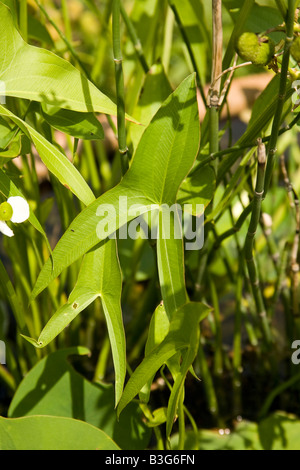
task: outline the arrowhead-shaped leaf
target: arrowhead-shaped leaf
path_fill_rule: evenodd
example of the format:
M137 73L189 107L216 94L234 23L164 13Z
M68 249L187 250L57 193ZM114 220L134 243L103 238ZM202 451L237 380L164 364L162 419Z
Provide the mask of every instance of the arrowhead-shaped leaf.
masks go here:
M121 297L122 281L121 272L117 256L115 240L109 240L86 254L83 260L76 285L69 297L68 302L57 310L43 329L37 341L27 338L35 347L42 348L50 343L74 318L98 297L100 296L106 320L111 345L115 371L116 405L118 402L122 393L126 372L126 357L125 336L123 326L121 306Z
M168 97L154 117L142 137L130 168L119 185L106 193L82 211L70 226L58 243L53 253L54 270L49 259L40 274L31 297L35 297L57 276L67 267L88 251L103 239L114 233L120 227L136 217L120 204L120 198L126 196L128 209L134 204L140 207L141 213L145 213L163 204L175 204L178 190L182 182L192 167L198 151L200 138L200 131L195 80L194 74L183 81L176 91ZM108 227L105 237L97 237L97 227L100 221L99 212L102 208L106 208L107 214L105 221Z

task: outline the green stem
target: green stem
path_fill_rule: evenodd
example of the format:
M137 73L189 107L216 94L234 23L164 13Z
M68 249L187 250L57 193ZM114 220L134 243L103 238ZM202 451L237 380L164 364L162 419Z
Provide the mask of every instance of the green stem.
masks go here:
M276 147L279 134L283 110L287 89L287 81L290 57L290 48L293 40L295 9L296 0L288 0L288 8L286 22L286 27L287 35L286 37L282 64L280 82L278 100L271 133L271 137L268 148L267 157L267 165L265 179L265 187L264 198L267 193L269 188L273 171L275 156L277 151Z
M129 167L128 154L128 149L126 143L125 113L125 100L124 81L123 68L122 64L123 62L121 49L120 28L120 0L113 0L113 22L112 20L113 28L113 47L115 67L116 88L117 100L117 113L118 135L119 149L121 160L121 164L122 174L124 175Z
M218 106L212 106L209 110L209 124L210 122L209 129L210 150L210 154L216 154L219 150L219 113ZM217 168L217 160L215 157L213 160L214 165L213 166L216 172Z
M67 0L62 0L61 5L62 3L62 13L64 22L65 30L65 35L68 41L71 41L72 39L72 33L69 15L68 12Z
M222 375L223 371L222 345L222 336L221 319L219 305L218 296L215 284L210 276L209 282L213 307L214 308L213 312L215 324L215 333L216 337L215 344L214 369L214 373L219 376Z
M137 35L135 28L124 7L122 1L120 4L120 11L123 19L128 31L129 35L130 38L133 44L138 58L143 69L145 73L149 73L149 67L146 60L141 42Z
M28 19L27 4L27 0L20 0L19 14L20 28L21 33L24 40L26 43L28 40Z
M282 384L281 384L273 390L272 391L267 398L264 403L259 414L260 419L264 418L267 414L275 398L286 390L294 385L300 381L300 373L298 373L291 378L287 381Z
M201 377L203 380L203 384L207 401L208 403L209 410L214 418L219 422L219 408L215 389L212 377L210 373L209 367L204 352L201 338L200 340L198 351L198 357L200 369Z
M179 398L178 411L179 432L179 437L178 450L184 450L185 446L185 424L184 403L184 388L181 393Z
M223 35L222 24L222 4L221 0L212 0L212 15L213 37L213 52L212 63L211 86L209 94L209 128L210 154L213 154L219 151L219 109L221 80L217 78L222 74ZM217 160L214 160L214 169L217 174Z
M4 366L0 364L0 381L1 381L6 384L7 387L13 392L15 392L17 387L17 385L14 378L10 373Z
M164 38L164 46L163 48L162 63L165 71L167 75L169 71L173 40L174 24L175 20L174 15L171 9L168 9L167 14L165 25Z
M242 401L241 385L242 363L242 318L243 314L242 309L242 301L243 279L243 261L241 258L239 261L239 268L237 281L236 294L236 310L234 322L234 329L233 352L233 366L234 370L233 375L233 394L234 412L235 416L241 415Z
M109 356L111 350L110 343L108 335L106 335L102 345L95 371L93 381L98 382L99 382L105 378Z
M100 175L99 175L92 146L91 141L85 140L84 143L85 154L87 158L87 160L89 171L92 187L96 196L100 196L101 190L101 184Z
M224 240L236 234L240 231L244 223L251 212L252 210L253 202L251 202L243 211L236 223L232 228L228 230L218 237L216 241L214 246L214 250L218 248Z
M265 308L259 281L257 267L253 254L254 246L254 240L257 230L261 213L261 209L262 199L264 192L266 161L266 156L265 147L260 140L258 147L258 166L256 186L255 191L252 209L252 213L247 235L244 249L245 257L247 263L250 281L258 315L261 318L264 335L267 342L269 345L271 343L272 339L270 328Z

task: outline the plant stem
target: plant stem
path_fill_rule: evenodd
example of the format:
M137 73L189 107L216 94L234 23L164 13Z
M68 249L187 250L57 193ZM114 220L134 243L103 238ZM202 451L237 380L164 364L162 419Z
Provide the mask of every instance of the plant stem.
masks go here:
M264 418L267 414L275 398L289 388L293 386L300 381L300 372L292 377L287 381L281 384L272 390L273 391L269 394L264 403L259 414L260 419Z
M107 364L111 350L109 337L106 335L103 342L101 350L99 355L97 364L95 370L93 381L95 382L99 382L105 378L107 368Z
M292 296L292 310L294 322L295 330L292 334L294 334L297 339L300 333L299 317L300 319L299 308L299 269L298 257L300 237L300 209L299 198L289 179L288 173L285 162L285 156L281 154L281 169L284 177L284 181L287 191L289 199L291 209L295 211L296 227L295 234L292 246L291 253L291 259L290 263L292 280L291 284Z
M224 240L234 235L238 232L239 232L247 218L251 212L252 210L253 202L251 202L243 211L242 213L233 227L225 232L217 238L216 243L215 241L214 249L217 249Z
M71 41L72 39L72 34L70 20L68 12L68 9L67 0L62 0L62 14L64 22L65 30L65 35L68 41Z
M214 386L213 380L210 372L206 357L205 356L202 343L203 339L200 339L198 351L198 357L200 369L201 378L203 379L203 384L207 401L208 403L209 410L214 418L215 418L218 423L219 419L219 408L216 393Z
M0 381L6 384L7 387L10 391L15 392L17 387L17 385L14 378L10 373L4 366L0 364Z
M267 342L269 345L271 343L272 339L270 328L260 287L256 263L253 255L254 241L261 213L262 198L264 193L265 172L266 166L266 154L265 147L260 138L258 144L258 166L256 186L255 191L252 209L252 213L247 235L244 249L251 285L258 315L261 318L264 335Z
M210 155L219 151L219 105L221 86L221 81L220 77L222 73L223 34L222 15L222 0L212 0L213 18L213 49L212 68L212 72L210 92L208 100L209 112L209 121L210 123L209 128L210 150ZM217 171L217 161L215 159L214 167L216 173Z
M287 81L290 57L290 49L293 39L294 26L295 6L295 0L288 0L288 8L286 22L286 28L287 34L285 42L284 51L282 62L281 74L277 107L275 114L267 155L267 165L265 179L265 187L264 198L267 193L270 185L274 164L275 156L277 151L276 147L279 134L283 110L287 89Z
M178 408L178 412L179 432L179 439L178 450L184 450L185 446L185 424L184 403L184 387L179 398Z
M120 11L123 19L128 31L131 40L133 44L138 58L143 69L145 73L149 73L149 67L146 60L141 42L137 35L135 28L124 7L122 1L120 4Z
M119 149L121 161L121 166L122 174L124 175L129 167L128 154L128 149L126 143L125 113L125 100L123 68L122 63L123 62L121 50L120 27L120 0L113 0L113 14L112 18L113 30L113 47L115 67L116 88L117 100L117 113L118 135Z
M234 319L234 328L233 351L233 401L234 413L235 417L241 414L242 404L241 384L242 364L242 315L243 317L242 308L242 301L243 279L243 261L241 258L239 261L239 268L237 281L236 294L236 311Z
M87 159L90 177L91 182L92 186L94 192L97 197L100 196L101 190L101 184L100 175L99 175L92 146L91 141L86 140L83 142L85 153L86 159Z
M162 63L166 74L168 74L170 63L172 47L173 40L174 24L175 20L173 12L171 9L168 9L167 12L164 35L164 45L162 59Z
M20 0L20 4L19 9L20 7L19 13L20 17L19 22L20 20L20 30L23 38L26 43L28 40L28 19L27 4L27 0Z
M220 310L219 305L218 296L215 284L212 278L210 276L209 281L211 294L212 302L214 310L213 312L215 323L215 329L216 329L215 333L216 337L215 344L214 369L214 374L218 376L222 375L223 371L222 344L222 332L221 323Z

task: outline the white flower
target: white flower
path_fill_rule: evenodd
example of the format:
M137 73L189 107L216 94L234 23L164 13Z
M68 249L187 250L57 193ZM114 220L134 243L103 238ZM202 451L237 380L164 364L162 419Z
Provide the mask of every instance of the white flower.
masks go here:
M7 202L2 203L0 206L0 232L9 237L15 236L14 235L13 231L7 226L6 221L10 221L14 223L21 223L25 221L29 218L30 212L29 206L26 200L19 196L15 196L17 197L12 197L8 198Z

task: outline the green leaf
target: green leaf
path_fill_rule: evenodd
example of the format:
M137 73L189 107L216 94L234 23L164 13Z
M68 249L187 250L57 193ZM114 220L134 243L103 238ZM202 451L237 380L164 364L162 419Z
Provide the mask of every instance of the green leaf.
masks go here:
M116 105L81 74L78 70L65 60L44 49L30 46L24 42L14 25L10 11L4 4L0 2L0 15L1 19L0 30L0 79L6 84L5 96L12 96L45 103L62 108L83 112L96 112L116 115Z
M258 429L260 439L263 449L268 450L300 450L299 436L300 430L300 422L299 418L293 415L282 412L277 412L260 422Z
M203 304L199 303L188 303L182 307L179 312L182 317L189 325L185 327L186 331L184 334L189 335L189 346L187 350L182 352L182 361L179 372L176 375L175 381L173 386L169 400L167 412L167 419L166 434L168 438L170 436L177 411L180 396L183 391L184 384L186 376L193 363L197 353L200 337L200 330L198 326L199 322L207 316L210 310L210 308Z
M278 92L280 81L280 75L276 75L270 82L256 100L253 106L251 116L249 123L249 127L252 126L260 115L268 108L270 113L273 107L274 98ZM269 124L266 122L265 127Z
M157 111L165 99L169 96L172 91L172 88L161 64L154 64L151 68L146 76L138 103L132 114L135 119L142 124L141 126L131 125L130 128L129 137L132 141L135 150L146 128Z
M257 33L263 32L275 27L282 23L282 17L280 13L277 8L272 8L272 7L254 4L245 24L245 30L250 31ZM285 34L281 32L277 33L271 33L270 35L274 40L279 41ZM236 15L233 15L234 20L236 20Z
M9 418L14 418L26 416L47 415L72 418L84 421L102 430L109 436L122 448L128 450L140 450L147 447L151 433L142 419L143 415L137 403L131 403L118 420L114 406L114 391L112 385L91 383L73 369L69 361L70 357L76 355L88 355L90 351L82 347L56 351L38 362L25 376L12 400L8 414Z
M0 450L113 450L115 451L120 449L113 440L102 431L84 422L68 418L62 418L50 416L34 416L14 419L9 419L0 417Z
M175 208L175 213L167 210L162 206L159 215L159 235L157 243L157 257L160 285L165 308L169 318L171 319L174 312L188 301L188 298L185 287L184 259L184 255L182 235L182 231L177 210Z
M203 213L203 211L197 211L197 205L204 205L204 209L208 206L212 199L215 191L216 182L215 173L211 166L207 166L198 169L185 179L180 187L177 197L177 203L181 205L192 205L192 209L190 213L195 216L199 215Z
M16 137L11 140L8 146L5 150L0 150L0 158L1 156L0 162L6 163L8 159L12 159L17 157L21 155L24 155L29 153L31 149L31 143L29 139L23 134L18 134ZM2 167L1 163L0 164Z
M54 145L49 142L39 133L27 123L16 116L7 109L0 105L0 115L8 117L20 127L22 131L29 135L33 142L42 160L47 167L49 171L55 175L63 185L67 187L86 205L90 204L95 198L90 188L78 171L65 155L60 152Z
M121 306L121 295L122 283L121 272L117 256L116 240L109 240L86 254L82 263L77 282L75 287L69 297L68 302L57 310L42 331L37 341L31 340L30 342L39 348L43 348L51 342L77 315L91 304L96 298L100 297L106 319L113 357L116 379L116 405L122 393L126 372L126 357L125 336L123 326Z
M79 139L91 140L102 139L104 138L104 132L101 124L93 113L81 113L69 110L66 110L51 106L43 106L43 112L42 114L46 121L54 128Z
M200 140L200 130L198 108L196 94L195 73L185 79L181 84L167 99L160 108L143 134L139 144L130 170L127 174L126 183L130 183L142 194L157 204L175 204L178 190L182 182L189 172L195 160L195 156L198 151Z
M145 357L149 355L156 347L160 345L167 335L170 327L170 321L168 317L165 308L162 302L156 309L152 316L150 323L149 329L148 336L145 348ZM151 385L153 381L154 375L152 376L144 386L139 393L139 397L142 402L147 403L150 397Z
M184 349L194 348L194 336L198 330L201 319L206 316L209 308L199 303L188 303L175 312L170 323L170 328L168 334L162 342L147 355L131 376L126 386L123 394L118 406L118 416L121 412L140 391L143 387L153 376L159 369L164 364L173 356L178 352ZM177 387L172 398L170 416L173 412L177 399ZM186 362L185 360L182 374L185 375ZM189 354L189 359L192 357Z
M71 224L57 244L53 253L55 257L53 270L50 258L45 264L39 276L32 293L32 299L36 297L53 280L67 267L99 243L101 239L97 234L97 227L101 222L101 217L97 214L98 210L107 208L107 215L105 219L105 223L108 227L108 231L102 239L107 237L112 234L121 226L136 217L133 215L129 216L126 209L119 202L119 198L127 196L128 205L140 203L141 208L148 212L151 208L152 203L148 199L141 197L138 198L135 191L129 187L125 187L122 183L106 193L82 211Z
M138 205L142 214L155 209L162 204L174 205L179 187L193 165L198 151L200 138L200 131L195 79L195 74L191 74L164 103L154 117L142 137L130 168L120 183L114 188L103 195L81 212L68 229L58 243L54 251L54 270L49 260L42 269L32 294L33 299L56 277L66 268L103 239L109 236L125 224L136 217L120 204L121 197L127 196L128 209L132 204ZM97 227L100 221L96 211L105 208L108 213L104 220L108 228L104 236L97 236Z

